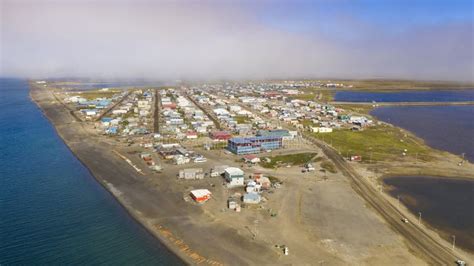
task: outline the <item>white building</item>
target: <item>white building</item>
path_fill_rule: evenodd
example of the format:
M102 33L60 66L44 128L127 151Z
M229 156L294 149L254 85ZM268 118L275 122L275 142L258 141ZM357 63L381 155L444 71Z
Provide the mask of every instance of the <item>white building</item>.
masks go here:
M229 187L245 186L244 185L244 173L241 169L234 167L227 167L224 172L225 178L228 184L226 185Z
M328 127L311 127L310 130L311 132L316 133L329 133L333 132L333 129Z

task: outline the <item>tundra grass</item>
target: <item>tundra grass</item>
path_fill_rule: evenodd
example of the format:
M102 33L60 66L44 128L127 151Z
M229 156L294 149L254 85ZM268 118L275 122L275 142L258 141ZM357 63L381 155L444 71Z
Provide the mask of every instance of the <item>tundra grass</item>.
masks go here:
M266 163L265 159L262 159L262 161L260 165L265 168L275 168L279 166L280 165L302 165L311 161L313 157L314 157L318 154L316 153L298 153L300 154L279 155L271 157L267 157L271 159L271 161Z
M384 124L367 128L361 131L341 130L336 130L331 133L320 134L314 132L313 136L324 141L333 147L343 156L347 158L354 155L361 155L363 162L373 162L409 159L423 161L428 161L432 159L432 149L426 145L422 141L411 134L398 128Z

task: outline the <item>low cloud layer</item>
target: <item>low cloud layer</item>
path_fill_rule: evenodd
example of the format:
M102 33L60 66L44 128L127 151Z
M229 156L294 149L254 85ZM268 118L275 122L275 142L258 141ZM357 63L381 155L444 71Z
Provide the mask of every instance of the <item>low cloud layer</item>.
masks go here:
M300 31L287 29L280 24L276 25L261 19L268 3L235 5L231 4L221 5L177 2L173 3L89 1L21 1L1 0L0 75L40 78L50 77L136 78L159 79L210 79L223 78L236 79L333 77L338 78L393 78L472 81L474 69L473 32L472 21L425 25L418 25L399 31L363 22L347 14L341 14L341 20L336 15L330 31L319 25L317 18L311 28Z

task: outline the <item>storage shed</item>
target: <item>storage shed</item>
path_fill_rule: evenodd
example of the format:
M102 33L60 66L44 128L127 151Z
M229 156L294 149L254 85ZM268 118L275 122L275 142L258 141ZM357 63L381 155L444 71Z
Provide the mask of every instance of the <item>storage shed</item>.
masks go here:
M178 179L192 180L199 179L203 179L204 177L203 169L201 168L187 168L189 169L184 169L179 171Z
M198 189L190 191L190 195L196 202L201 203L206 201L210 199L212 193L207 189Z

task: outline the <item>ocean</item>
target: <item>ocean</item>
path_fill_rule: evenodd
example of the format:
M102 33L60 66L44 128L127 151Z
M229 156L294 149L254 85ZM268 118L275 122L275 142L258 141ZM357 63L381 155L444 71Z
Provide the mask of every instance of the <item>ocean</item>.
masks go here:
M28 83L24 80L8 79L0 79L0 229L0 265L23 264L58 264L62 265L79 264L136 265L184 265L181 261L131 217L105 189L97 183L88 171L74 156L56 133L54 128L36 105L30 100Z

